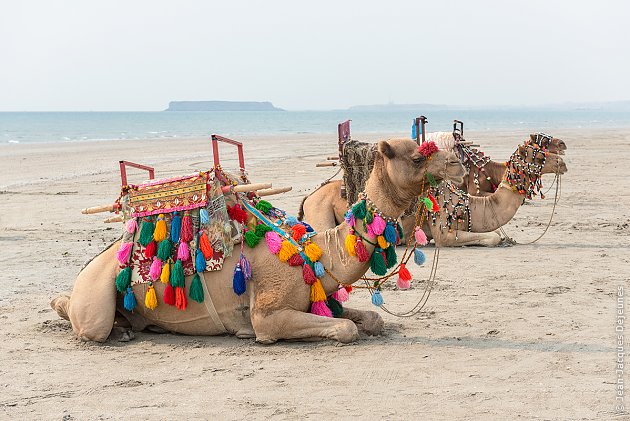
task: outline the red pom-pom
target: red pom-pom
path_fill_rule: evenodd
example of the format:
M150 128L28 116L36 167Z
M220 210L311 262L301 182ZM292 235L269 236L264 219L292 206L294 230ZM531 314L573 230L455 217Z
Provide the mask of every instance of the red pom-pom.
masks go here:
M156 245L155 241L151 241L146 247L144 251L144 254L146 258L151 259L155 256L156 250Z
M370 258L370 257L367 252L366 248L364 244L360 238L357 238L357 240L355 246L356 255L357 255L359 262L367 262Z
M233 220L238 222L241 223L245 223L247 219L247 212L241 208L239 204L237 204L232 207L227 207L229 217Z
M310 265L304 263L303 268L303 278L305 283L309 285L312 285L317 279Z
M433 212L437 212L441 209L440 208L436 199L432 194L429 194L428 198L430 199L433 205L432 213Z
M430 142L425 142L421 144L418 148L419 153L420 153L425 157L427 158L431 156L431 155L439 150L438 146L432 141L428 141Z
M292 236L295 241L299 241L306 232L306 227L301 224L297 224L292 227L291 228L292 232Z
M164 291L164 302L169 305L175 305L176 301L175 295L175 291L171 285L170 283L167 283L165 288Z
M304 264L304 260L299 253L297 253L295 254L289 258L288 262L290 266L300 266Z

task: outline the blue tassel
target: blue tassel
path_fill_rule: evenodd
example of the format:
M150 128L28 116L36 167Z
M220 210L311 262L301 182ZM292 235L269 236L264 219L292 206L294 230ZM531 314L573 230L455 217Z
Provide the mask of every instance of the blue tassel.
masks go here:
M415 264L419 265L419 266L424 264L426 260L425 254L418 248L417 247L414 251L414 260Z
M205 208L201 208L200 211L200 220L202 225L206 225L209 224L210 220L210 218L208 212Z
M397 235L395 227L391 223L387 223L385 230L383 235L384 235L385 240L390 244L397 244Z
M320 262L318 261L314 263L314 271L315 275L317 278L321 278L325 274L325 270L323 264Z
M375 290L372 296L371 300L373 305L381 307L384 303L384 301L382 296L379 290Z
M298 219L294 216L290 215L285 218L285 223L291 227L299 223Z
M135 308L137 304L135 297L135 296L131 287L128 287L126 293L124 297L124 308L129 311L133 311Z
M195 264L195 268L196 272L201 272L205 271L206 267L206 261L204 256L200 249L197 249L196 253Z
M174 244L175 243L179 242L179 239L181 230L182 220L178 213L179 212L174 212L171 222L171 240Z
M244 275L239 263L235 267L233 279L233 289L236 294L240 296L246 291L246 283Z
M411 139L414 140L417 138L416 127L415 122L416 121L412 122L412 128L411 135Z
M307 223L303 221L301 222L300 223L306 227L306 231L309 232L314 232L314 229Z

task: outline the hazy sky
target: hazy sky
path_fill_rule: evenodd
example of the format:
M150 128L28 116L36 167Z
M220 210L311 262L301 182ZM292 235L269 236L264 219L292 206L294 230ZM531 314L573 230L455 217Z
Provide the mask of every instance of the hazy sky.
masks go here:
M0 110L163 110L170 100L268 100L286 109L344 108L351 105L393 102L478 105L499 104L534 104L581 101L630 99L630 1L545 0L541 1L321 1L161 1L107 0L54 1L0 0Z

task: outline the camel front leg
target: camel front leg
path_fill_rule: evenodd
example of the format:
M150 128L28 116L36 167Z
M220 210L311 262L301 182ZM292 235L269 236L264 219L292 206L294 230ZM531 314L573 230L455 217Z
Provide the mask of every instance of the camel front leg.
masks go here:
M345 319L348 319L354 322L359 330L371 336L376 336L382 333L384 326L384 322L380 314L373 311L366 311L349 308L344 307L341 317Z
M432 228L433 238L438 247L478 246L494 247L501 243L501 236L495 232L477 233L457 230L440 232L439 228Z
M324 317L291 309L282 309L267 313L257 312L252 313L252 321L257 343L270 344L282 339L295 339L316 341L317 340L331 339L344 343L349 343L358 340L358 328L352 320L345 319Z

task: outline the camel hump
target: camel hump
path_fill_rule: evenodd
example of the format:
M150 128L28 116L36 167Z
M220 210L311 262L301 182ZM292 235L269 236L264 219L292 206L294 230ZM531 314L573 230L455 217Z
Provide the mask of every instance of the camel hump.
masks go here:
M70 321L67 310L70 297L67 295L62 295L53 299L50 304L52 309L56 311L59 316L64 319Z

